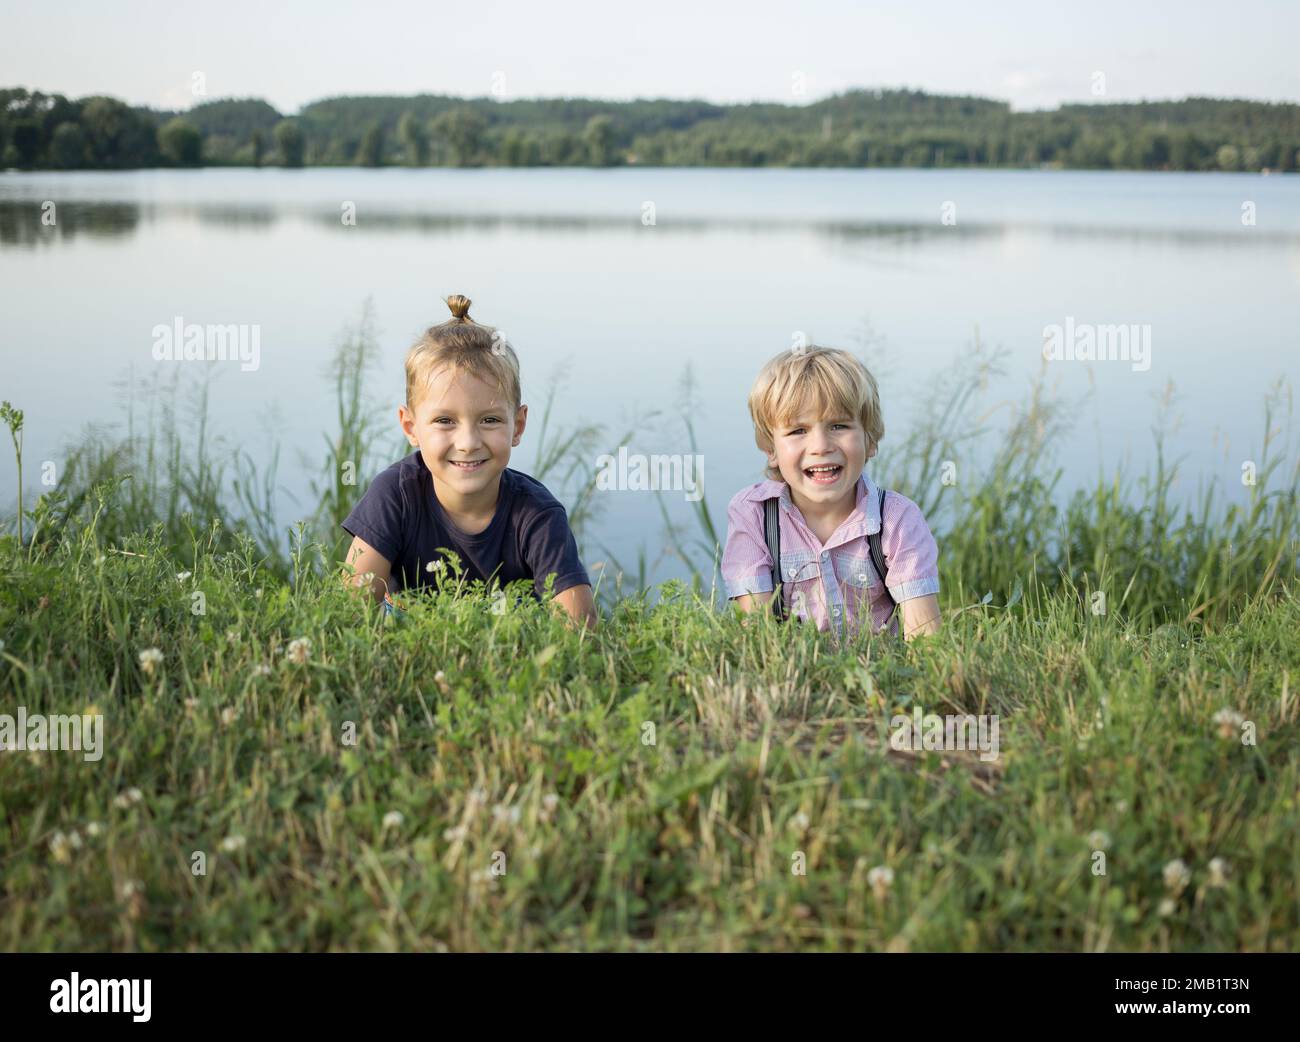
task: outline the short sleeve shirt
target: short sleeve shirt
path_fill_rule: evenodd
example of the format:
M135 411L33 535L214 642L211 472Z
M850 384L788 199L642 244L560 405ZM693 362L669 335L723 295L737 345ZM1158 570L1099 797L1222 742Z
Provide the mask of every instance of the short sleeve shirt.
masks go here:
M790 616L814 622L819 629L849 635L867 623L876 632L889 622L891 604L885 588L896 602L939 593L937 544L919 507L908 498L890 490L886 495L881 540L887 575L887 588L875 570L866 536L881 531L879 490L865 473L858 480L855 508L823 546L792 502L785 482L764 481L739 491L728 506L728 533L721 566L728 598L772 591L772 561L764 536L764 500L779 498L780 574L785 590L785 602Z
M495 580L502 585L521 579L533 580L535 596L541 597L548 576L554 574L553 594L589 582L562 504L538 481L509 467L502 472L497 508L487 528L479 534L467 534L454 525L436 498L433 479L418 449L377 475L342 525L347 532L364 540L391 562L394 589L409 589L436 585L452 576L443 548L458 555L463 576L471 580Z

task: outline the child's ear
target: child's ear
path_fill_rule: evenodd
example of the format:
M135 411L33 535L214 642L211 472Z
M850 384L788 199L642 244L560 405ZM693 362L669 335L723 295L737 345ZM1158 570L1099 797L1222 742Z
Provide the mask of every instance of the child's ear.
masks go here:
M412 447L419 447L419 443L414 434L415 419L414 414L410 412L405 405L399 405L398 414L399 424L408 441Z
M512 446L518 446L526 426L528 407L522 403L517 410L515 421L515 425L512 442Z
M878 447L874 440L868 439L867 444L866 459L872 459L877 453Z

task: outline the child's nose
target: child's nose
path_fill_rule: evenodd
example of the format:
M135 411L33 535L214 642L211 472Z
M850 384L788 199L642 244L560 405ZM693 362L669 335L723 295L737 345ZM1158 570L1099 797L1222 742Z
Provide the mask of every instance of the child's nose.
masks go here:
M809 442L809 451L815 453L823 453L831 451L834 447L833 441L830 436L828 431L822 428L818 427L810 431Z
M479 447L482 441L481 434L476 424L466 424L461 426L457 433L456 441L456 449L463 451L471 451Z

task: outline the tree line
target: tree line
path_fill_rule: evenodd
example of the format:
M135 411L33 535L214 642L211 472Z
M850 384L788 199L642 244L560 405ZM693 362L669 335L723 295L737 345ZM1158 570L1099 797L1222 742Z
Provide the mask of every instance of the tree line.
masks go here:
M12 88L0 90L0 162L8 169L121 169L166 166L479 166L964 167L1056 167L1076 169L1293 171L1300 167L1300 104L1202 98L1136 103L1066 104L1053 110L1014 112L1006 102L905 90L854 90L808 104L713 104L701 101L556 99L503 100L429 95L410 97L344 97L316 101L287 117L261 99L206 100L183 112L136 107L103 95L71 100L59 95Z

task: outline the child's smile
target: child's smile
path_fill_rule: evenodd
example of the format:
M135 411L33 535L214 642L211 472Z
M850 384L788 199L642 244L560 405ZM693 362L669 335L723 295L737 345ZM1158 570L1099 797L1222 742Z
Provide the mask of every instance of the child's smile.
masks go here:
M815 484L828 486L836 483L843 472L844 468L839 464L818 464L811 467L802 468L804 472Z

